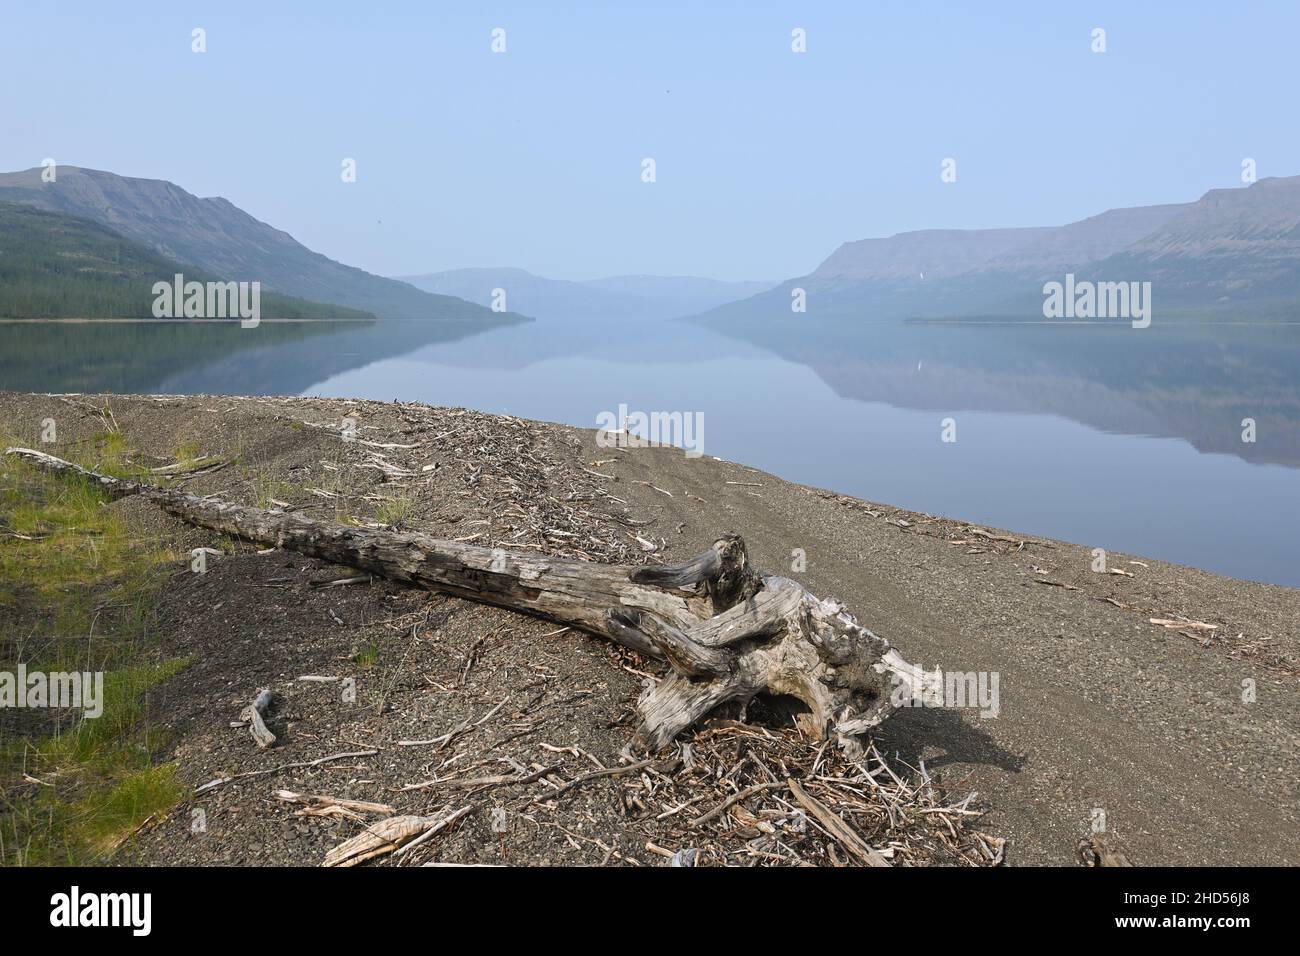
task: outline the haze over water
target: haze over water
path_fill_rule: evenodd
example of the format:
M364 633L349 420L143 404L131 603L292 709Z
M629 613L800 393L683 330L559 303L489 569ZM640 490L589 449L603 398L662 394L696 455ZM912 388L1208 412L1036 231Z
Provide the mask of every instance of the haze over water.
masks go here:
M1300 587L1300 376L1289 330L1250 326L1162 328L1127 334L1110 328L1009 328L819 323L805 317L722 332L680 321L630 327L617 322L539 321L448 340L421 324L329 325L304 336L300 327L264 324L261 330L132 326L33 326L25 330L64 362L5 370L6 386L46 391L95 390L200 393L287 393L428 402L596 428L598 414L619 409L704 413L704 453L745 463L793 480L904 508L1189 565L1251 579ZM77 353L89 349L98 356L97 377L89 381ZM1243 443L1241 421L1249 414L1257 421L1257 442ZM957 441L940 441L944 418L955 420Z

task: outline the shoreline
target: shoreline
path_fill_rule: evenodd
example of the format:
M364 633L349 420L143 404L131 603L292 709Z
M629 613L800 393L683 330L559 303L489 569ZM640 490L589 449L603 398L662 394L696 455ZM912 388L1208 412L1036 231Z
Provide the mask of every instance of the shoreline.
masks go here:
M406 526L451 538L486 536L475 542L625 562L682 560L725 532L740 533L763 571L794 577L819 594L836 597L912 662L925 669L1000 675L1001 714L988 720L972 709L911 708L893 715L877 737L881 749L979 792L992 808L980 828L1006 836L1012 863L1070 864L1097 808L1107 809L1108 827L1135 864L1300 863L1300 817L1297 813L1300 709L1300 590L1230 578L1135 555L1108 554L1108 573L1094 573L1089 548L907 511L789 482L743 465L666 448L599 448L594 430L424 405L297 397L36 395L2 392L0 425L31 442L41 419L55 417L64 441L103 426L96 411L108 401L114 418L160 465L183 442L200 442L203 453L224 457L237 450L259 470L249 478L231 468L190 482L196 493L264 494L323 514L338 501L307 490L330 491L328 462L348 460L347 516L362 520L401 484L410 498ZM482 446L480 461L439 459L437 437L468 420L497 439ZM356 415L364 444L346 450L322 427L346 414ZM562 505L576 522L551 538L539 516ZM162 534L199 539L142 509L136 517ZM499 492L513 504L476 513ZM1256 701L1241 700L1245 680L1256 682ZM460 500L446 498L448 488L467 492Z

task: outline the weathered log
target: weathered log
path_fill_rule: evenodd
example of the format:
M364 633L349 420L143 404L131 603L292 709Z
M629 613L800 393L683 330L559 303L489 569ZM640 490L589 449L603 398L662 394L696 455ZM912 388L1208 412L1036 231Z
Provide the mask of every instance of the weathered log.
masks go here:
M858 623L839 602L820 599L792 579L756 572L739 535L721 536L707 553L672 567L637 567L599 564L462 544L419 533L364 529L311 519L299 514L248 507L98 474L36 450L10 447L7 452L56 473L81 475L114 497L140 494L187 523L371 572L387 578L567 624L668 662L672 672L639 699L640 735L651 748L660 749L719 706L734 702L743 708L758 695L794 697L804 706L798 718L803 729L816 738L832 737L852 754L860 749L858 738L878 725L893 710L893 700L913 697L919 673L880 637Z

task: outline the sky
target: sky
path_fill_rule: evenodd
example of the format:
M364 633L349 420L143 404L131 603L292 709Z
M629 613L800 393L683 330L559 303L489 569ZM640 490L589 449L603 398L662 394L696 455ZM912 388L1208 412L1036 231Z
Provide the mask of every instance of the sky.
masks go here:
M332 258L389 276L475 266L514 266L561 279L635 273L773 280L806 274L843 242L916 229L1060 224L1118 206L1190 201L1211 188L1241 186L1242 160L1255 159L1259 176L1300 174L1295 38L1300 32L1300 3L1288 2L998 3L855 2L413 3L87 2L8 2L0 21L0 170L30 169L45 160L174 182L199 196L221 196ZM343 160L356 160L356 182L343 182ZM195 28L205 31L206 53L192 51ZM792 50L795 29L806 31L806 53ZM955 159L956 181L942 181L943 162ZM1105 53L1093 50L1095 29L1105 29ZM655 182L643 181L646 158L655 160ZM505 52L491 49L497 28L504 30Z

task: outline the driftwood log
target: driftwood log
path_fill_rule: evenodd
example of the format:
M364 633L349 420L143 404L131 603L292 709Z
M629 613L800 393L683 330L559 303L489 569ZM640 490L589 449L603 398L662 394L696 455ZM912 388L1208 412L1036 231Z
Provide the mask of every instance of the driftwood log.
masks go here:
M672 673L641 695L639 735L651 749L661 750L679 734L722 705L737 701L743 708L756 697L796 698L800 727L818 739L832 738L853 755L861 751L859 738L889 716L895 701L919 694L921 675L881 638L859 624L839 602L818 598L794 580L755 571L740 536L724 535L706 552L682 565L636 567L593 563L463 544L417 533L362 529L285 512L248 507L94 473L42 452L12 447L6 452L54 473L80 475L115 498L139 494L188 523L266 545L272 545L436 591L541 617L574 627L668 662Z

